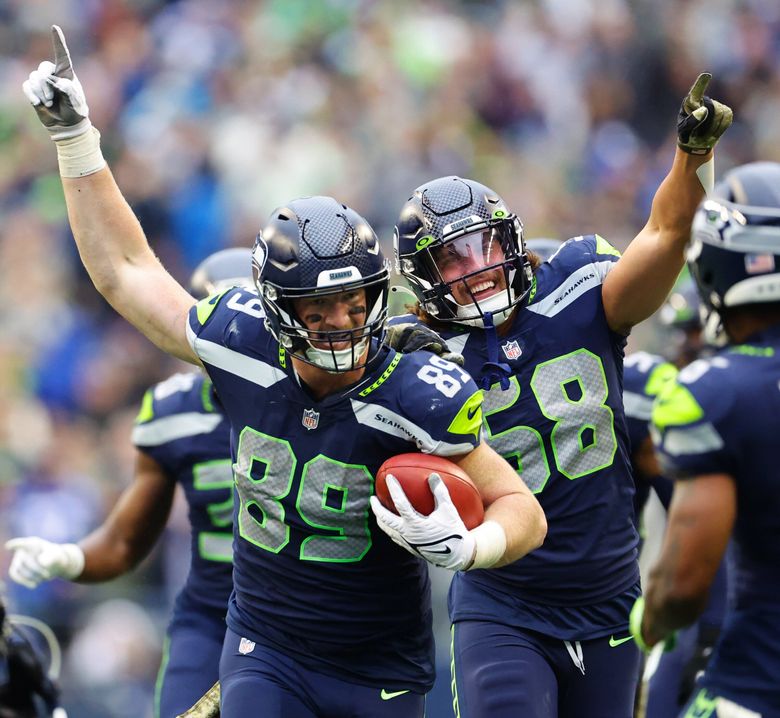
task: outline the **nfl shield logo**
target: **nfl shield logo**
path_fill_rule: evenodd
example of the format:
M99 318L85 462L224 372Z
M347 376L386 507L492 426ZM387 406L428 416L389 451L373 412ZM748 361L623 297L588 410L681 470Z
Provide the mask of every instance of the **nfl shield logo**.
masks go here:
M505 355L508 360L514 360L520 357L522 353L522 350L516 340L512 340L514 341L509 341L502 345L502 349Z
M317 428L320 414L312 409L305 409L303 414L302 423L304 427L308 430L312 430Z
M244 637L241 637L239 645L239 651L243 656L250 653L254 650L256 643Z

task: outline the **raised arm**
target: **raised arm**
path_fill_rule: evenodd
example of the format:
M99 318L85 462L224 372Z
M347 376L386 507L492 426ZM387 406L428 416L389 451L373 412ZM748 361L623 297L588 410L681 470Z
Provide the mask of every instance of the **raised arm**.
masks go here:
M15 581L32 589L43 581L59 577L83 583L90 583L107 581L127 573L147 556L163 531L169 515L174 495L175 483L168 478L159 464L143 452L137 451L136 469L133 483L126 489L103 524L77 544L58 544L33 536L10 539L5 547L15 553L8 574Z
M684 263L684 248L690 236L690 228L697 205L713 185L713 148L732 121L732 112L730 108L707 97L704 93L711 78L710 73L701 73L683 102L678 117L678 145L672 167L655 194L647 224L632 241L603 283L602 294L607 321L614 331L626 333L637 323L647 318L659 308L671 289Z
M89 120L89 111L81 85L73 71L70 55L61 28L52 26L55 62L43 61L23 85L24 91L56 145L69 219L81 258L96 288L115 309L161 349L182 359L196 364L200 363L186 339L186 316L194 300L166 271L149 246L140 224L118 188L100 150L100 136Z

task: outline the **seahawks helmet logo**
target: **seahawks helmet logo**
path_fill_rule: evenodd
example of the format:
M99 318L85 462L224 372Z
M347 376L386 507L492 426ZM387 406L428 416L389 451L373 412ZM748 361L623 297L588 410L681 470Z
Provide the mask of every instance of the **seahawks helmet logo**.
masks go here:
M266 263L269 253L267 244L260 234L258 234L255 243L252 254L252 264L257 277L260 276Z

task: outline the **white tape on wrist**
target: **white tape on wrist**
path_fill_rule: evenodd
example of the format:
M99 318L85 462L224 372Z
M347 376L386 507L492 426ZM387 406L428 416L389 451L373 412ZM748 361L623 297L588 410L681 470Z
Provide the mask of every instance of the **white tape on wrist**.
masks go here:
M61 547L65 553L67 558L67 565L64 570L63 577L69 580L77 579L83 572L85 564L85 556L83 550L76 544L63 544Z
M714 187L714 158L710 157L707 161L697 168L696 173L704 189L706 195L710 195Z
M87 131L74 137L65 139L55 140L57 150L60 173L61 177L76 178L85 176L97 172L107 165L100 147L100 134L96 128L90 127Z
M488 520L470 531L476 543L474 560L467 570L491 567L502 558L506 550L506 535L501 525L497 521Z

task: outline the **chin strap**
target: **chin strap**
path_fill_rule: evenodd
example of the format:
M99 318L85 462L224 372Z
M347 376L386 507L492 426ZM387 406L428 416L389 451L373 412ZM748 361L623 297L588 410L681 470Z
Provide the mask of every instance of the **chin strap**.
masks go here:
M488 353L488 361L483 364L480 385L483 390L488 391L496 381L500 382L501 389L506 391L509 387L509 381L512 371L509 365L499 361L498 350L498 339L492 312L485 312L484 317L484 327L486 338Z

